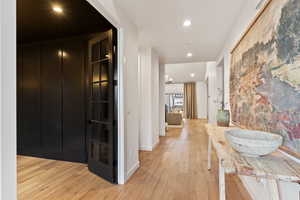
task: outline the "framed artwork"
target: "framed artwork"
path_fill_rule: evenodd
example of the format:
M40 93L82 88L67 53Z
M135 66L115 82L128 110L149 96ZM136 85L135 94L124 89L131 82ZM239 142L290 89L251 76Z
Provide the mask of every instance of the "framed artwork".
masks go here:
M238 43L232 51L230 75L230 99L232 119L235 124L244 128L265 131L282 135L284 138L284 145L297 152L300 152L300 0L269 0Z

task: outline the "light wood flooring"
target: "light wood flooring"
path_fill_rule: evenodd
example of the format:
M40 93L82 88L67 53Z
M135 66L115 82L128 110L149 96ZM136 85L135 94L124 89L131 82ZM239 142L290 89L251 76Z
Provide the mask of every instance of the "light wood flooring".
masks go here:
M186 122L184 129L170 129L167 133L167 137L160 137L160 143L153 152L141 152L140 155L141 166L138 170L125 185L113 185L98 177L89 172L86 165L82 164L50 160L20 156L18 156L18 200L126 200L218 200L218 163L215 153L213 156L211 172L207 171L207 138L204 127L205 121L193 120ZM227 200L251 200L249 195L238 178L234 175L226 176Z

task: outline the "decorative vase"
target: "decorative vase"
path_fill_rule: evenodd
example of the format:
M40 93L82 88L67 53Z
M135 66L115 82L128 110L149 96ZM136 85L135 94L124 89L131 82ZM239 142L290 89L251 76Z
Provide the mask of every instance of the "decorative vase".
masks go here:
M229 110L218 110L217 119L217 125L220 126L225 127L229 127L230 123L230 114Z

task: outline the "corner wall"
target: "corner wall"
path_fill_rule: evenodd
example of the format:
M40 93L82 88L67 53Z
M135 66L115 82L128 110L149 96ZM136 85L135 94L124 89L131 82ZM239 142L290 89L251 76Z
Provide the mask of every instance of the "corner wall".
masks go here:
M196 89L197 103L197 107L198 119L206 119L207 117L207 86L205 82L196 82Z
M260 0L246 0L241 9L241 11L237 21L232 29L232 32L228 36L227 41L224 48L220 54L218 60L219 64L224 58L224 91L226 107L227 109L230 108L229 99L230 70L231 55L231 51L246 30L248 26L255 17L259 10L256 10L256 7ZM268 181L260 182L254 178L251 177L241 176L241 180L249 192L253 199L258 200L263 200L270 199L268 185ZM279 184L279 188L281 195L281 199L295 200L299 200L299 192L300 188L298 184L294 183L280 182Z
M159 133L160 136L164 136L166 135L165 128L165 66L164 64L160 64L159 67L159 124L160 122L159 127L160 128Z
M158 115L160 117L159 110L159 58L155 51L151 48L147 47L142 47L139 49L140 61L140 95L140 117L139 121L140 125L139 142L139 146L140 150L151 151L155 148L159 141L160 123Z
M217 116L217 107L218 109L217 100L217 77L216 79L217 73L217 66L215 62L207 62L206 79L208 86L208 98L207 105L208 111L207 109L208 115L208 122L212 124L216 124L217 120L216 118Z
M123 22L127 18L123 17L122 24L124 32L124 42L123 73L124 95L124 124L125 146L125 162L126 166L125 169L126 177L125 181L127 181L134 172L139 168L138 141L138 134L139 126L138 121L139 107L137 106L139 101L138 94L138 40L137 42L138 35L137 31L134 25L129 21Z
M151 49L141 48L139 49L140 65L140 75L139 73L140 79L140 113L139 124L140 122L139 143L139 149L142 150L146 150L151 151L152 149L152 116L151 112L152 106L152 100L151 95L152 91L151 86L151 67L152 69L151 62Z
M160 81L159 74L159 57L157 53L157 52L152 49L151 51L151 55L152 75L152 80L151 84L152 90L152 119L153 133L152 144L153 150L159 142L160 123L159 116L160 116L159 112L160 108L159 103L159 79Z

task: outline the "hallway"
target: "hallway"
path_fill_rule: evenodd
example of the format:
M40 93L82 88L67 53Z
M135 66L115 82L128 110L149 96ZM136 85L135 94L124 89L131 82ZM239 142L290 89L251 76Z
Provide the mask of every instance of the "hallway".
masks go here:
M126 185L114 185L107 182L94 175L88 171L86 166L82 164L18 156L18 200L99 200L103 199L110 200L184 200L218 200L218 163L215 154L213 157L213 165L211 173L207 171L207 137L204 131L204 121L194 120L192 121L187 121L183 130L179 129L169 129L167 136L160 138L160 143L153 152L141 152L140 155L141 166L128 182ZM226 176L227 185L227 195L229 200L246 200L251 199L238 178L235 176Z

